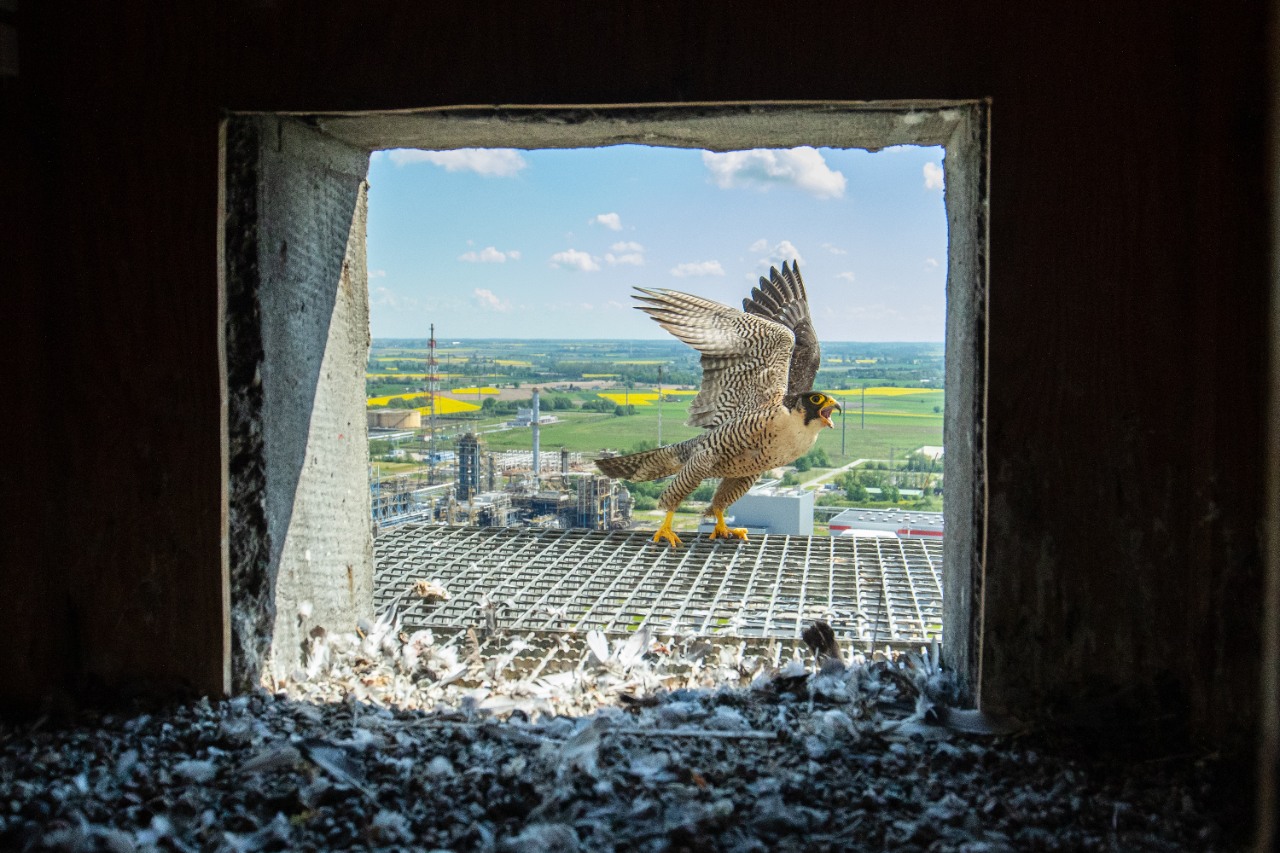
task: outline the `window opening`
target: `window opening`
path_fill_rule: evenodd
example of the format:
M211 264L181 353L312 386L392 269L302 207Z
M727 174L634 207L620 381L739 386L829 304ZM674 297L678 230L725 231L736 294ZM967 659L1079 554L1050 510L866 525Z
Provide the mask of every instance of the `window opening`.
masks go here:
M503 603L491 621L507 630L627 632L645 625L662 634L720 635L770 647L775 657L815 619L833 623L840 640L860 649L925 645L942 634L943 435L946 224L941 147L898 146L883 152L803 147L722 152L617 145L613 148L542 151L495 149L375 151L370 166L370 295L372 343L368 371L371 489L379 604L402 606L411 625L446 629L481 624L480 600ZM679 289L738 308L759 280L784 263L800 265L823 350L815 387L841 399L845 412L796 463L766 472L726 515L751 532L744 546L699 547L712 525L704 513L716 480L708 480L683 504L674 524L685 545L668 554L647 543L663 514L655 502L670 477L648 482L610 481L592 464L596 456L645 450L702 433L684 424L700 379L699 354L633 308L632 287ZM520 529L550 530L511 567L502 547ZM429 602L405 593L428 577L454 595L450 602ZM627 536L581 538L584 530L629 531ZM825 540L788 546L787 535ZM483 535L434 524L486 528Z
M342 426L317 417L308 395L319 401L333 386L333 376L342 374L340 395L345 401L351 390L352 321L369 308L349 296L371 284L376 296L381 276L377 261L367 268L364 261L366 187L358 187L361 155L367 168L369 152L404 148L432 151L592 148L657 143L671 148L694 148L721 154L738 151L782 151L811 146L810 150L881 149L890 146L935 146L946 150L946 259L934 258L947 274L945 404L943 415L947 452L942 461L948 536L942 545L942 584L936 584L937 548L924 547L919 560L890 555L907 580L901 601L891 597L885 571L878 580L882 599L873 634L898 632L899 614L921 611L912 573L932 573L936 585L948 589L941 620L945 625L948 661L966 684L976 683L979 662L984 466L981 431L985 365L986 104L975 102L828 105L715 105L716 106L427 110L400 114L234 118L227 128L228 222L249 222L242 241L229 228L224 267L228 303L252 308L256 298L262 319L255 342L238 310L228 309L228 377L255 376L266 390L256 397L230 381L232 631L242 648L261 647L262 626L275 618L272 656L286 660L305 648L308 620L318 621L305 594L334 586L345 568L347 607L372 612L372 597L400 606L410 594L425 599L420 586L388 590L384 583L373 594L372 545L363 560L358 547L337 557L325 536L334 533L329 517L355 518L361 505L366 530L404 508L379 514L376 488L366 503L343 498L341 507L324 506L309 524L297 525L327 498L306 494L307 477L320 478L332 463L345 471L339 479L350 489L351 454L344 448L337 463L327 451L352 435L342 436ZM655 545L628 550L624 540L637 537L546 526L522 534L497 529L467 529L472 537L508 537L531 554L529 541L561 538L569 553L583 557L611 550L630 554L621 561L635 568L644 562L645 583L597 574L586 579L586 586L613 590L622 596L606 606L591 606L570 627L725 627L721 619L745 638L785 625L792 637L824 593L829 611L836 585L841 583L808 536L760 536L756 552L729 542L722 549L731 561L723 566L702 559L705 539L678 552ZM524 591L534 600L515 603L529 610L518 623L532 631L564 627L554 623L568 614L561 594L584 579L577 577L528 577ZM748 588L766 590L768 568L798 571L768 591L768 605L760 617L752 610L736 618L717 609ZM456 481L466 473L475 489L487 474L483 456L467 456L470 466L428 441L429 477L442 476L448 460ZM306 329L307 345L299 348L289 325L312 306L310 288L316 252L323 260L319 304L322 320L333 311L326 344L324 323ZM428 387L451 373L449 351L428 346L424 388L439 425L445 395L458 388ZM512 607L474 581L471 603L487 628L497 628ZM477 261L513 250L481 237L457 256L472 252ZM671 395L662 392L664 444L672 438L679 416ZM237 524L264 529L261 544L236 549ZM735 305L750 287L749 280L731 293L676 287ZM587 209L582 227L610 228L615 210ZM832 329L820 306L813 305L821 337L827 341L856 336ZM268 414L283 387L290 417L283 427ZM806 258L826 247L800 249L812 304L816 271ZM498 307L504 297L495 288L472 288L472 297ZM466 553L461 543L438 542L427 560L436 565L441 552ZM559 260L566 264L598 262L590 251L585 260L566 247ZM544 520L560 517L560 498L542 508ZM638 238L607 244L618 259ZM656 393L639 387L624 388L622 407L634 406L629 394ZM289 368L301 351L305 369L301 384ZM937 612L917 620L927 634L937 628ZM465 341L466 336L432 329L431 338ZM482 411L485 403L484 377L477 376L476 395ZM857 390L859 429L862 423L862 389L830 387L831 391ZM297 244L308 257L289 273ZM658 609L640 614L633 605L646 599ZM255 487L265 481L265 501L255 504ZM664 371L678 372L677 358L663 359ZM844 432L847 443L852 407L845 405ZM396 535L378 537L379 548L392 546ZM457 484L428 483L430 489L450 488L456 496ZM507 546L496 538L484 546L499 552ZM884 543L866 543L883 559ZM282 323L281 308L298 308ZM937 179L922 167L920 182ZM523 360L513 346L511 368ZM851 354L827 348L826 358ZM252 671L252 662L238 661L243 673ZM841 538L827 538L826 547L838 547ZM854 588L869 581L853 574ZM324 302L337 286L337 302ZM856 549L849 559L856 565L862 558ZM273 442L284 454L268 452Z

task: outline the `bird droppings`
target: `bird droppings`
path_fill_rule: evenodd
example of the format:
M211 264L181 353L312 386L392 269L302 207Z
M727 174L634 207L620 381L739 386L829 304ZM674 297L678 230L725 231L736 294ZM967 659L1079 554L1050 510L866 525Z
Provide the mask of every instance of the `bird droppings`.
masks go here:
M324 664L300 669L292 680L234 698L30 723L0 726L0 850L177 851L335 850L520 851L1125 850L1233 849L1216 756L1187 755L1126 763L1118 752L1092 757L1041 732L993 733L979 714L949 710L955 687L928 653L844 659L821 629L814 636L824 662L793 660L781 667L755 671L733 656L641 635L613 648L596 636L574 669L530 678L483 655L442 656L428 635L400 633L392 620L382 620L361 635L327 635Z

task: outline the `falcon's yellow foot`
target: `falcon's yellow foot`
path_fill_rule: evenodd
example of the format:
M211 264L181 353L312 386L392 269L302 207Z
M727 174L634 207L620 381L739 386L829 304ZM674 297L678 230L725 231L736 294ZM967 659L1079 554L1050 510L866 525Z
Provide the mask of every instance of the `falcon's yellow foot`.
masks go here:
M683 544L680 539L675 533L672 528L672 524L674 512L668 511L661 526L655 533L652 539L653 543L666 542L673 547Z
M713 511L717 523L708 538L713 539L734 537L741 540L746 540L748 532L746 528L731 528L727 526L723 512L719 510Z

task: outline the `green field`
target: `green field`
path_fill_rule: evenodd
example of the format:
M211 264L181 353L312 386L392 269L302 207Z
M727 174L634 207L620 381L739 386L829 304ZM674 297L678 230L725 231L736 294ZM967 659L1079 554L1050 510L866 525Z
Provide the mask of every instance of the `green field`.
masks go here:
M658 405L635 407L636 414L622 417L606 413L558 411L554 412L564 422L541 427L541 446L547 450L567 447L574 451L597 451L603 449L627 450L646 440L656 443L658 430ZM688 402L662 404L662 442L668 444L691 437L702 430L683 425L687 418ZM529 449L531 445L531 431L526 428L486 434L485 441L490 450Z
M860 406L850 404L842 426L839 414L835 418L835 429L822 430L817 446L825 451L833 463L842 465L860 458L888 459L891 452L899 458L907 451L926 445L942 445L943 415L932 411L939 404L942 394L929 394L922 398L909 396L884 398L868 398L864 429ZM566 447L573 451L592 452L607 448L626 452L644 441L656 442L658 438L658 405L636 406L634 415L620 417L609 414L559 411L554 413L564 422L541 427L540 441L544 451ZM702 430L685 426L689 401L662 403L662 443L669 444L698 434ZM532 437L530 429L522 428L484 434L485 445L491 450L530 449ZM841 454L842 435L845 453Z

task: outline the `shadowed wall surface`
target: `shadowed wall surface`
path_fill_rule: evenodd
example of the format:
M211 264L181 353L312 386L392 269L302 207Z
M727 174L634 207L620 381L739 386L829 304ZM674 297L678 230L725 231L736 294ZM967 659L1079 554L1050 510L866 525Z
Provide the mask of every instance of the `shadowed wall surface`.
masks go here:
M354 627L359 619L373 617L372 562L364 371L370 345L365 251L367 150L350 147L292 120L267 116L234 118L225 127L225 277L229 469L228 485L232 689L251 690L265 674L278 681L301 666L308 633L317 626Z

